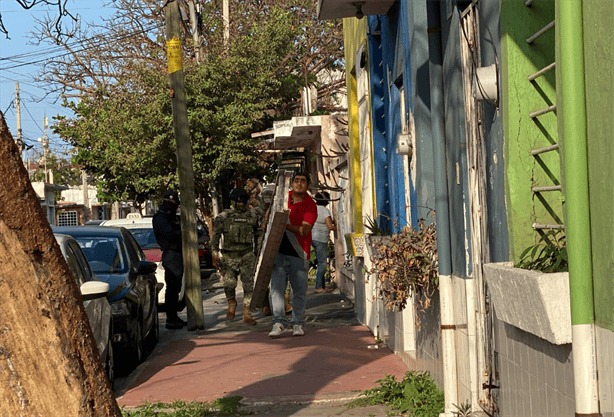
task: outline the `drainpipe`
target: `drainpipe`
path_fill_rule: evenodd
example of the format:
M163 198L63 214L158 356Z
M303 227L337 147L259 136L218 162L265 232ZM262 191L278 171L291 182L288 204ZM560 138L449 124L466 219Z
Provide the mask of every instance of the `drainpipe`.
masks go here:
M588 182L588 174L584 72L584 59L582 13L582 0L567 0L558 2L558 19L557 26L560 31L560 58L562 95L565 180L566 234L568 251L572 330L572 336L576 416L599 416L599 405L595 343L594 305L593 298Z
M440 9L440 0L429 0L427 5L429 54L430 59L429 70L431 101L431 115L434 161L435 203L435 213L436 217L440 305L444 387L445 399L445 410L443 416L452 416L455 409L454 404L458 404L457 395L457 384L455 336L452 289L450 231L448 205L448 188L446 170L445 130L441 32L442 24Z

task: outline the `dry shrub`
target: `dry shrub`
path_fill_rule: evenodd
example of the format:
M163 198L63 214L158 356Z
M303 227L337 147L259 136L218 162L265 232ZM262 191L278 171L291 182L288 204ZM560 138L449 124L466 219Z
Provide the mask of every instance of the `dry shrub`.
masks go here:
M405 309L410 296L414 295L417 301L416 308L423 311L429 307L431 298L438 287L438 264L435 222L424 226L424 220L420 218L417 228L405 226L402 231L389 237L379 238L371 238L374 248L373 255L371 259L373 266L371 270L367 271L368 275L376 275L380 295L383 299L387 309L399 312ZM417 327L420 323L416 322Z

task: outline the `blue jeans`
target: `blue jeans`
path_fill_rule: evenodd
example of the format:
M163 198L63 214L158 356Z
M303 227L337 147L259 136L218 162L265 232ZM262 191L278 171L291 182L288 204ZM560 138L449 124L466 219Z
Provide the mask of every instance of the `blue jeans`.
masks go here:
M288 280L292 289L293 296L292 301L292 314L291 325L302 325L304 321L304 314L306 306L306 296L308 284L308 270L309 260L284 255L277 253L271 275L271 304L273 315L272 323L286 323L285 304L285 293Z
M317 264L317 271L315 285L315 289L323 289L325 286L326 258L327 260L327 248L328 244L325 242L323 242L312 240L312 246L314 247Z

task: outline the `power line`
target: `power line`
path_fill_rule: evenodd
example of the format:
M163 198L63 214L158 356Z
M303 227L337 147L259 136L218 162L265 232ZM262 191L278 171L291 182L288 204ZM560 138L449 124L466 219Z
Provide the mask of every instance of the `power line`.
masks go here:
M11 101L8 106L6 110L2 113L4 114L7 114L8 110L12 107L14 106L14 100L11 100Z
M34 118L27 107L26 108L25 103L22 103L24 108L25 108L28 113L30 116L32 120L33 122L34 120ZM35 121L36 126L40 129L42 133L44 133L42 129L41 130L39 125L38 127L38 123L37 125Z
M68 44L65 46L54 47L54 50L64 50L68 47L71 48L75 46L81 45L90 41L95 42L94 44L71 52L67 52L51 56L47 56L45 51L39 51L2 58L0 56L0 62L4 61L18 61L15 65L0 68L0 71L13 69L28 65L32 65L58 58L68 56L100 47L101 45L119 41L132 37L139 34L144 34L152 30L161 28L161 24L156 23L137 31L131 32L121 35L116 35L110 38L106 37L104 33L95 35L84 40L76 41L72 44ZM28 62L22 62L16 60L19 58L33 58L38 56L45 56L45 58Z

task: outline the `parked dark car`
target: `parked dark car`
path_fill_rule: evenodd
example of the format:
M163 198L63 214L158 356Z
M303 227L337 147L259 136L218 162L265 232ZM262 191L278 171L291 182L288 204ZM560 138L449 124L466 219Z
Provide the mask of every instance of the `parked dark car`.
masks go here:
M106 297L110 287L108 283L100 281L93 273L85 256L77 241L69 235L55 234L55 237L75 281L81 292L83 303L94 338L109 381L112 388L114 383L114 370L113 331L112 309Z
M88 260L92 270L100 280L108 283L110 287L107 297L112 307L114 332L113 341L115 347L130 354L129 365L137 365L142 362L145 344L155 345L159 338L159 328L157 294L157 282L155 276L156 264L149 261L130 232L122 227L79 226L78 227L53 227L54 233L70 235L76 239Z

